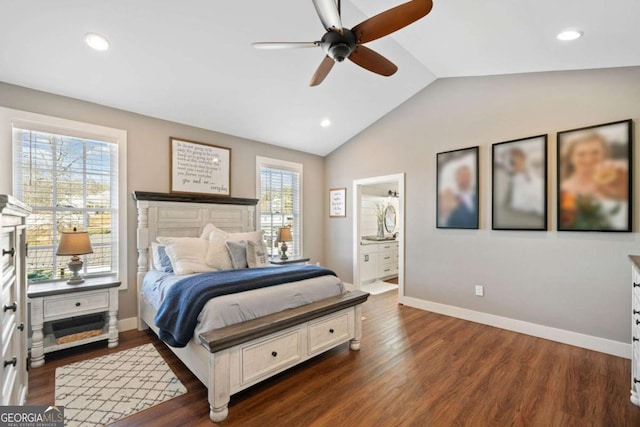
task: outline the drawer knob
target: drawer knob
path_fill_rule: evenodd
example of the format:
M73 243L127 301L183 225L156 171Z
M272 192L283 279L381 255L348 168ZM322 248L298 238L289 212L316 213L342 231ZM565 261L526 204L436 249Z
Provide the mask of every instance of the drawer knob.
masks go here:
M635 342L636 342L640 341L640 339L635 337L632 337L632 341Z
M24 329L24 323L20 323L17 327L17 328L19 331L23 331Z
M15 248L10 248L12 249L8 250L3 249L2 252L2 256L9 255L12 257L15 255Z
M4 362L4 366L5 368L10 365L13 365L15 367L17 363L17 359L18 358L14 357L10 360L5 360Z
M332 334L335 332L333 328L329 329L329 332Z
M17 302L15 302L11 305L4 305L4 307L3 311L5 312L9 310L13 310L15 313L17 310Z
M635 310L634 308L633 313L634 315L639 314L640 314L640 311L639 310Z
M634 377L633 382L634 380L634 384L636 383L640 383L640 380L639 380ZM6 361L5 364L7 363ZM15 361L15 358L14 359Z
M633 283L633 287L640 287L640 283Z
M80 302L76 302L75 305L76 307L80 307L81 305L81 303Z
M640 325L640 320L636 320L636 325Z
M277 357L277 353L278 352L274 351L270 354L274 357Z

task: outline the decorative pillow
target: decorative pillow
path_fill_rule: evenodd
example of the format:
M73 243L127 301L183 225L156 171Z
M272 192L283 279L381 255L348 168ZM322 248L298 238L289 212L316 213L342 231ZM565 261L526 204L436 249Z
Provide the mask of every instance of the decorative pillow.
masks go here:
M226 245L231 261L232 265L234 269L242 269L247 268L247 242L243 240L244 241L236 242L227 241Z
M207 240L198 238L184 237L158 237L157 239L160 244L166 246L166 253L170 259L175 274L178 275L216 271L216 269L209 266L205 263L205 258L209 244Z
M265 242L261 239L260 241L248 241L247 244L246 255L247 261L249 268L264 267L269 266L267 250Z
M153 261L153 265L156 270L169 273L173 273L173 267L170 259L166 252L166 247L154 242L151 244Z
M208 240L212 231L216 230L220 230L212 224L211 223L207 223L209 224L206 224L200 236L201 239L206 239Z
M235 233L228 233L214 226L208 227L209 223L205 228L209 228L209 245L205 260L209 266L219 270L225 270L232 269L233 265L226 244L229 241L233 242L246 241L262 241L263 230L258 231Z

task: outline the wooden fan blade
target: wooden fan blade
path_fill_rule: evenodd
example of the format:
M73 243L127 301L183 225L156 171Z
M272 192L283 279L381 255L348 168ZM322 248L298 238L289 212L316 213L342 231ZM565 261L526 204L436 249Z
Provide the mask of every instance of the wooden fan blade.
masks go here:
M366 43L388 35L410 24L427 15L431 10L433 5L432 0L412 0L374 16L353 27L352 30L355 33L358 44Z
M322 83L331 70L335 62L331 57L325 56L325 57L316 71L312 78L310 82L310 86L316 86Z
M253 47L259 49L287 49L308 48L317 47L320 45L319 42L256 42L251 44Z
M312 0L324 28L328 31L336 31L341 34L343 33L343 29L339 12L335 0Z
M349 57L350 60L363 68L383 76L391 76L398 70L397 66L383 56L372 50L364 46L359 45Z

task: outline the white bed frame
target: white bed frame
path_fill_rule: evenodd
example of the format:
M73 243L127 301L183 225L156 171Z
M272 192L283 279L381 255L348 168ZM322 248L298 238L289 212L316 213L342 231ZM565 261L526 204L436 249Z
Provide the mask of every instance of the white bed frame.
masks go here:
M352 350L360 349L361 329L361 305L370 295L359 290L331 298L301 307L239 324L203 333L193 338L185 348L168 347L194 374L208 389L208 400L210 407L210 419L214 422L224 421L228 414L228 405L231 395L348 341ZM198 237L206 224L211 223L224 230L231 232L243 232L255 230L256 207L257 199L222 198L196 195L181 195L160 193L134 192L133 196L137 203L138 222L137 231L138 264L137 268L138 326L140 330L151 328L157 335L158 329L153 322L156 310L144 300L141 294L143 279L150 268L150 245L159 236Z

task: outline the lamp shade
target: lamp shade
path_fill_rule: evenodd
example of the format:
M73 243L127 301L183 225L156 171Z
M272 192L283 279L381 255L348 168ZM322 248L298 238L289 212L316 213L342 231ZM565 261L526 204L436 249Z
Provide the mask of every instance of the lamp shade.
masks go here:
M76 231L74 227L74 231L70 232L62 232L62 233L56 255L71 255L69 256L77 255L81 255L93 253L88 232Z
M278 242L284 242L291 241L293 240L291 232L291 229L288 227L280 227L278 233Z

